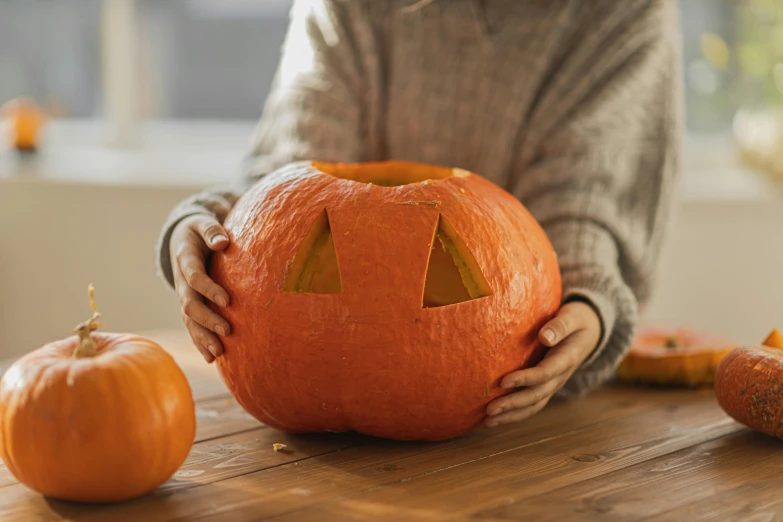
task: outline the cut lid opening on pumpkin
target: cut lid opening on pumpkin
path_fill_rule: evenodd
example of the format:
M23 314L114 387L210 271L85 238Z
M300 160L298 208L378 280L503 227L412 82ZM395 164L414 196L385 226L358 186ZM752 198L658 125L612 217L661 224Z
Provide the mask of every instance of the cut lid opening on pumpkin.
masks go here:
M445 219L443 215L439 215L432 239L424 287L422 303L423 308L430 308L446 306L484 297L489 296L492 292L478 264L462 239Z
M430 181L437 181L452 177L463 177L469 174L465 171L432 165L428 165L398 161L353 164L341 163L328 163L315 161L311 164L320 171L338 178L363 183L386 187L393 187Z
M288 270L283 286L284 292L315 294L342 294L341 279L338 260L327 212L323 210L319 215L303 240Z

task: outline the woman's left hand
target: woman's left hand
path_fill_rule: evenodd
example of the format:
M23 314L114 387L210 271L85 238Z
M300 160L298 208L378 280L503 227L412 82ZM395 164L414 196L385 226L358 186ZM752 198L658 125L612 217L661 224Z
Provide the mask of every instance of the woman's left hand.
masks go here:
M601 337L601 322L594 308L585 302L575 301L563 305L555 318L548 322L539 332L539 341L550 349L539 364L530 368L512 372L502 379L501 386L505 388L525 388L519 391L498 398L489 403L486 410L488 415L484 422L487 427L524 420L534 415L544 408L548 402L595 349Z

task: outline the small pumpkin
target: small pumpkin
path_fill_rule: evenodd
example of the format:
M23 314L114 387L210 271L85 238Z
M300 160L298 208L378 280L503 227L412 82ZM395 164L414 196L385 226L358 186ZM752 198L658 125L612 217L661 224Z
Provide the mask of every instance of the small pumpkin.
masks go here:
M189 385L183 373L169 354L154 342L139 336L127 334L93 333L99 326L91 285L90 300L94 316L76 328L77 335L45 346L21 358L12 365L0 380L0 455L11 473L22 483L45 496L73 501L92 502L123 501L149 492L170 478L187 457L195 436L195 406Z
M634 383L659 385L692 387L712 384L716 368L723 358L737 345L714 334L683 328L647 328L641 330L635 339L632 348L617 369L618 380Z
M403 162L336 164L301 161L265 177L239 200L224 224L232 238L229 248L212 256L210 275L230 293L231 305L221 312L232 325L232 334L224 339L224 355L216 361L229 390L246 410L267 425L290 432L355 431L386 438L408 440L441 440L461 435L481 422L488 402L508 391L499 386L500 379L511 371L536 364L544 354L536 332L557 310L561 301L561 281L556 255L541 226L516 198L484 178L462 170Z
M779 341L779 333L776 329L763 346L742 346L730 352L718 367L715 378L715 393L719 404L726 413L739 422L753 429L772 436L783 438L783 382L783 346L772 344Z
M46 121L46 117L44 113L32 99L24 98L16 98L5 103L0 109L0 114L9 120L9 137L11 141L10 145L18 150L27 152L35 150L38 146L40 132Z

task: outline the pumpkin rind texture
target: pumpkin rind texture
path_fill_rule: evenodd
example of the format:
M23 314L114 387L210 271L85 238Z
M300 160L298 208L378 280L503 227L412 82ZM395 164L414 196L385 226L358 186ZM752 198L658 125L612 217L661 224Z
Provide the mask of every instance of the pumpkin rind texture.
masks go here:
M223 339L225 354L216 360L222 377L237 401L261 422L288 432L356 431L374 436L405 440L442 440L465 433L481 422L487 402L507 392L499 387L500 378L509 372L538 363L544 352L536 337L539 328L556 313L561 301L561 281L556 255L541 226L514 197L480 176L463 171L402 162L344 165L298 162L265 177L239 200L224 224L231 237L230 247L212 257L210 275L230 293L231 305L220 311L232 325L232 334ZM311 287L298 286L297 277L311 273L298 255L322 243L324 255L338 258L328 270L313 272ZM435 259L451 255L465 283L460 297L441 281ZM319 243L313 236L314 225L323 230L327 221L330 238Z
M732 349L736 348L736 344L713 334L682 328L648 328L639 330L630 351L618 366L616 374L619 380L631 383L654 385L692 387L713 384L715 371L722 360Z
M80 340L75 336L48 345L21 358L10 367L0 382L0 455L11 473L23 484L48 497L81 502L109 502L126 500L149 492L170 478L186 459L195 437L195 406L188 382L172 357L152 341L134 335L93 333L92 338L99 351L94 356L77 358L71 357Z
M722 362L718 368L715 379L715 391L717 400L724 411L737 421L753 429L772 436L783 438L783 420L780 415L783 411L783 350L765 346L745 346L733 350Z

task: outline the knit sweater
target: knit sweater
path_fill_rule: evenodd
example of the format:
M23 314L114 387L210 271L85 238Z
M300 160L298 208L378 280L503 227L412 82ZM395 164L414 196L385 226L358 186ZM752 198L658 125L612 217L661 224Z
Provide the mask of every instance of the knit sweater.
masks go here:
M337 162L358 162L394 159L458 167L478 173L512 193L533 213L551 239L561 265L564 299L586 299L598 312L602 325L601 343L565 385L566 393L581 393L607 380L632 343L640 305L647 301L668 220L679 160L681 120L678 17L675 0L296 0L274 85L253 138L245 172L234 186L209 190L189 198L172 211L158 243L160 271L170 285L173 281L168 243L175 224L191 214L212 213L222 221L239 196L259 178L292 161L312 159Z

